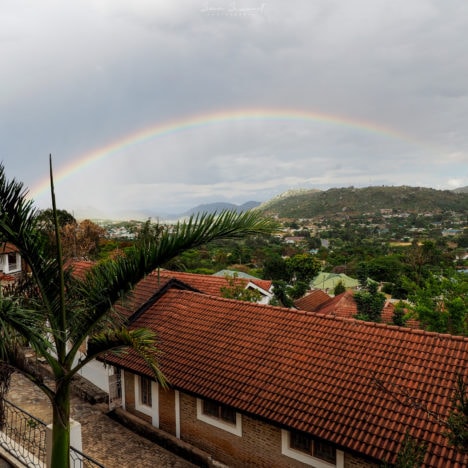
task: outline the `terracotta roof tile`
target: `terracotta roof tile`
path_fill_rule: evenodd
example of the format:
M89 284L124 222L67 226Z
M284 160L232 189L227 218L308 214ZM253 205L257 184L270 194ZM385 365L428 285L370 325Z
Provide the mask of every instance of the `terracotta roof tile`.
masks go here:
M314 313L302 313L280 308L217 298L189 291L170 289L136 320L134 326L149 327L157 333L161 352L160 365L170 384L179 389L232 406L240 411L270 420L277 425L305 431L367 456L394 461L406 431L424 438L428 443L425 466L453 466L457 463L463 464L462 456L449 447L441 426L426 415L429 410L447 417L456 373L461 370L468 378L468 339L379 324L372 324ZM145 364L131 352L124 356L109 357L109 361L142 374L151 375ZM410 404L420 401L422 409Z
M227 278L218 276L173 271L165 270L160 270L160 278L175 278L198 290L203 293L220 297L222 296L221 292L221 288L228 286ZM246 286L250 282L268 292L271 287L272 283L270 280L250 279L238 277L235 281Z
M299 309L311 312L318 310L319 307L328 301L332 298L326 293L323 290L317 289L312 291L303 297L298 299L294 303L295 307Z
M4 243L0 243L0 254L5 254L19 252L19 250L15 245L8 242L2 242Z
M88 272L95 264L95 262L86 260L74 260L72 261L66 265L66 267L70 267L73 275L79 279L83 280Z
M305 296L295 301L294 305L300 309L312 312L317 312L326 315L331 315L346 318L354 318L357 314L357 306L354 297L354 291L348 290L334 297L329 296L321 290L315 290L310 294ZM386 324L393 324L393 315L395 308L394 304L386 300L382 313L382 322ZM420 322L414 319L409 319L404 326L411 328L420 328ZM326 295L328 299L324 299Z

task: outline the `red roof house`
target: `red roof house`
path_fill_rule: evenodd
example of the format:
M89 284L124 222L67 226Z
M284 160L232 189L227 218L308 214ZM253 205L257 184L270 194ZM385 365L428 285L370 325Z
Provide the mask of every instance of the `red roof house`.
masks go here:
M166 391L153 382L151 372L142 360L132 353L106 357L107 362L123 369L124 409L137 415L163 430L212 454L214 458L230 466L315 467L375 466L384 461L394 464L407 432L416 440L427 445L423 467L466 467L468 458L449 445L442 422L447 418L458 373L468 379L468 339L382 324L369 323L352 319L230 300L186 290L169 289L135 312L130 320L131 327L146 327L154 330L159 338L160 366L170 386Z

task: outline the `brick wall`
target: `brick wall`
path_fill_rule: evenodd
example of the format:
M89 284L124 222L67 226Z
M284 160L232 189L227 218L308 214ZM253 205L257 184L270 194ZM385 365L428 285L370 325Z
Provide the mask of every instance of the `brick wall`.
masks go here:
M281 454L281 430L246 416L242 414L242 438L197 419L196 406L196 398L181 393L180 397L181 407L181 439L206 451L212 455L214 459L218 460L232 467L241 467L250 466L278 468L282 467L301 468L308 466Z
M175 436L176 429L175 416L175 391L168 389L162 389L160 386L159 393L159 428Z
M183 441L209 453L213 458L233 468L249 466L276 468L302 468L310 466L281 454L281 430L275 426L269 425L242 414L242 437L237 436L203 421L197 420L197 399L189 395L180 393L181 437ZM159 389L159 423L160 429L173 435L175 434L175 391ZM126 410L151 423L151 418L135 409L134 378L133 374L125 373ZM345 452L344 463L345 468L375 468L378 466Z

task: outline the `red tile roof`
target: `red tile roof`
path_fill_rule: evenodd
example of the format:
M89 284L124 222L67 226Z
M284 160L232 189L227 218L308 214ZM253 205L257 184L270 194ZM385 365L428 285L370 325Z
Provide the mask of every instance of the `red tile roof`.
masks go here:
M226 278L209 275L164 270L160 270L160 277L166 279L174 278L187 284L203 293L216 296L221 297L221 288L228 286L228 282ZM241 278L236 278L235 281L246 285L248 284L248 280Z
M354 300L353 291L348 290L334 297L330 298L328 302L323 303L315 310L325 315L332 315L340 317L349 318L353 318L357 313L357 306Z
M297 299L294 303L295 307L302 310L311 312L318 310L319 307L328 301L332 298L326 293L322 290L316 289L307 294L301 298Z
M249 279L248 281L254 284L259 287L265 291L269 292L272 286L272 282L271 280L253 279Z
M354 318L358 312L356 303L354 299L354 291L348 290L334 297L326 295L329 299L321 301L322 297L318 294L320 290L315 290L310 295L317 295L317 298L306 296L294 302L295 306L302 310L312 312L317 312L324 315L329 315L346 318ZM393 324L393 316L395 308L394 304L387 300L382 311L382 322L389 325ZM406 321L405 326L412 328L420 328L420 322L414 319L410 319Z
M161 269L159 274L161 279L167 279L174 278L182 282L203 293L215 296L222 297L221 289L229 285L228 280L224 277L210 275L181 272L179 272ZM269 280L251 279L238 277L234 280L246 287L250 282L267 292L271 289L272 281ZM157 274L155 272L151 274Z
M170 289L135 321L134 326L151 328L157 333L161 352L160 365L170 384L183 391L215 400L280 426L307 432L368 457L394 462L406 431L428 443L425 467L466 466L464 457L448 446L443 427L427 414L432 411L446 418L458 371L468 378L468 339L464 338L354 320L218 298L188 291ZM117 357L109 356L109 361L138 373L150 376L150 371L140 359L131 353Z
M4 254L11 253L19 252L19 249L14 245L8 242L4 243L0 243L0 254Z
M73 260L66 265L66 267L70 267L74 276L81 280L83 280L88 272L96 263L92 261L82 260Z

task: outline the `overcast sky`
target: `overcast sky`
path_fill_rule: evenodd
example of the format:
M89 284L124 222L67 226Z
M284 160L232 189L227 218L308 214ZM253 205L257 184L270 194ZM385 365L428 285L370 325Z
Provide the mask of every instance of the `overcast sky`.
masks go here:
M0 31L0 157L8 175L25 182L39 207L50 207L49 196L43 187L48 173L48 155L52 152L58 205L82 217L140 212L155 215L180 212L204 202L225 201L240 204L249 200L264 201L289 189L382 185L406 185L450 189L468 185L468 2L464 0L168 0L40 0L1 0Z

